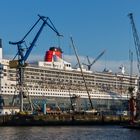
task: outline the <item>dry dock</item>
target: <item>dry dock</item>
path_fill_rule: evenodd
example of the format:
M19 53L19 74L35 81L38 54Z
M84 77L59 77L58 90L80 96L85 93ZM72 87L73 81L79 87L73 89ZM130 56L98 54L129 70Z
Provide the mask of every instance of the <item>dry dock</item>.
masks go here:
M19 114L17 115L10 115L0 116L0 126L45 126L62 125L113 125L128 124L129 120L129 117L127 116L107 116L100 116L89 114L58 114L40 115L24 115Z

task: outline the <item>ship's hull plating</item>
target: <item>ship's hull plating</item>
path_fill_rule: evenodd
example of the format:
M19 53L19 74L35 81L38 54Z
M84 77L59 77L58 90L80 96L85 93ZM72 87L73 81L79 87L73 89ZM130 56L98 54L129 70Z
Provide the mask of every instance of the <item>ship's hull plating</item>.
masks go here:
M76 111L87 110L91 108L88 98L73 98L63 97L39 96L32 96L30 97L34 108L42 108L42 105L45 104L46 104L47 107L51 108L51 110L57 110L58 108L62 111L69 111L72 109L72 105ZM92 97L91 101L92 99L93 106L96 110L101 111L109 111L116 112L116 111L121 109L122 110L128 110L128 100L124 100L120 99L116 100L117 99L93 99ZM20 103L19 100L18 96L8 95L1 95L0 98L0 106L9 106L13 105L15 106L19 106ZM25 104L28 103L27 99L26 97L24 102ZM14 103L13 101L14 98Z

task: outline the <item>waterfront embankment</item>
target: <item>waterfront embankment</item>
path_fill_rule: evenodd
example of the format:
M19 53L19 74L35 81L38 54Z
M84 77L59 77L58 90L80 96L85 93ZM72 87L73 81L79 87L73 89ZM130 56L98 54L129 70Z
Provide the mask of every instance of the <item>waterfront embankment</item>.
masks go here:
M120 116L106 115L102 115L84 114L56 114L38 115L32 115L22 114L18 114L16 115L8 115L0 116L0 126L41 126L66 125L105 125L110 124L114 125L127 124L129 123L129 117L127 116Z

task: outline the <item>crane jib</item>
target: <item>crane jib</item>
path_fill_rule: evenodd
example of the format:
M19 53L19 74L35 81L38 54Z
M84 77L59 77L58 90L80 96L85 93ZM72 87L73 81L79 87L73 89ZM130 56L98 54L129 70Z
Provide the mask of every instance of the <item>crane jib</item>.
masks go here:
M22 39L23 40L21 40L17 42L11 42L10 40L9 44L16 45L17 45L18 51L18 58L20 58L21 63L24 63L28 58L32 50L35 45L35 44L37 41L45 25L46 25L51 29L58 35L56 36L61 36L59 32L57 30L52 22L49 17L42 16L39 15L38 14L39 18L31 28L25 35ZM25 52L25 50L22 45L25 41L26 38L31 32L39 22L41 19L43 22L39 30L36 34L31 44L29 44L31 45L25 48L27 48Z

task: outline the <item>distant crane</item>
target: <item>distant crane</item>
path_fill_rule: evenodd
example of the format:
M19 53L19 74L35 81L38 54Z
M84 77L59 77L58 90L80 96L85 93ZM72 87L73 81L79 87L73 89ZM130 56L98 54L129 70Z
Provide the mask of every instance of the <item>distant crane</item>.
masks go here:
M24 83L24 68L26 65L26 61L28 58L40 35L45 25L49 26L57 35L57 36L61 36L53 24L49 17L42 16L38 15L39 17L39 18L32 27L25 35L20 41L16 42L9 42L9 44L16 45L17 45L18 52L17 53L13 60L9 62L9 66L12 68L16 68L18 71L18 84L19 88L20 104L20 111L23 112L23 105L24 89L23 91ZM43 21L43 22L40 28L34 38L30 45L28 47L25 43L24 45L25 41L26 37L27 37L39 22L39 21ZM18 55L18 60L15 60L15 59ZM22 46L25 45L25 47Z
M133 15L134 14L130 13L128 15L130 19L130 21L132 28L133 35L135 47L137 58L137 65L139 73L140 75L140 42L137 30L135 24L134 20ZM139 103L140 105L139 101L140 103L139 98L139 94L140 90L138 87L137 97L135 101L134 97L133 96L133 89L135 88L131 89L131 93L130 104L131 120L133 124L134 123L135 115L135 110L138 116L140 112L138 109L140 107ZM136 103L136 100L139 102ZM137 108L136 106L137 104ZM139 85L138 86L139 88Z
M91 64L91 60L90 62L88 55L87 58L88 64L82 63L82 64L87 66L89 71L90 70L91 70L92 65L105 53L105 50L99 54L93 61Z

